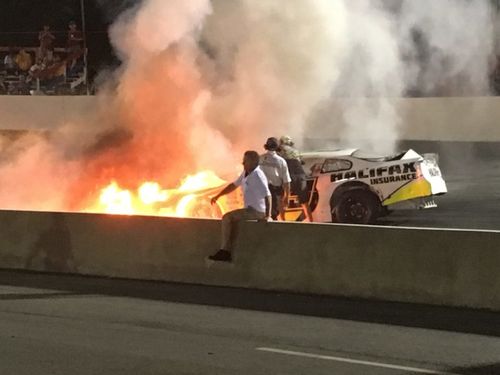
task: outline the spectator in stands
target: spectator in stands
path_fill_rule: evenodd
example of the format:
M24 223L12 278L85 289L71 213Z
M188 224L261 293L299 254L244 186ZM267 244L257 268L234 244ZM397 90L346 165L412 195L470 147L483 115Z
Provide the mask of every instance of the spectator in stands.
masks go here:
M8 90L6 85L4 81L4 77L2 76L0 76L0 95L2 95L7 94Z
M81 52L82 48L81 43L83 40L83 35L81 31L77 29L76 21L70 21L69 26L67 41L67 51L69 56L78 56ZM74 68L77 62L77 57L70 60L69 67L71 71Z
M57 94L58 88L61 84L65 82L66 64L66 60L62 61L59 55L55 55L53 62L49 64L43 72L42 76L45 80L45 86L46 90L56 92Z
M51 68L54 68L54 76L64 76L65 72L66 61L60 59L62 58L58 55L54 55L54 60L51 66Z
M19 80L16 82L12 82L9 87L8 90L8 94L13 95L29 95L31 86L27 80L26 81L26 76L22 74L19 75Z
M16 55L14 50L10 49L7 55L5 56L4 61L4 66L7 73L7 74L11 75L18 74L18 65L16 62Z
M56 39L50 30L50 25L44 25L43 30L39 32L39 37L40 45L38 53L38 57L43 59L47 58L51 62L53 58L53 43Z
M16 62L20 71L25 73L27 74L32 66L32 58L30 54L23 47L19 52L16 57Z
M46 67L45 63L44 62L41 58L38 58L35 64L30 67L29 72L29 77L28 81L35 79L35 80L39 78L42 72Z

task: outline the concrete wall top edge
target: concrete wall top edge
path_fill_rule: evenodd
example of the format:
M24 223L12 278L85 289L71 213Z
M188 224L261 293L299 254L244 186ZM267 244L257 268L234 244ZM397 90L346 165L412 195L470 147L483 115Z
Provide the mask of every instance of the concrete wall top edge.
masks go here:
M401 119L397 127L398 139L411 140L450 141L463 141L478 142L485 141L496 142L500 141L500 128L497 124L500 117L500 97L438 97L434 98L389 98L375 99L371 98L355 99L334 99L329 107L327 118L335 119L331 123L337 130L349 125L345 123L343 114L345 108L352 107L354 102L357 106L383 100L390 103L395 109ZM60 125L82 117L90 112L88 108L95 108L102 99L95 96L0 96L0 129L54 129Z
M0 213L14 214L18 213L30 216L57 214L68 216L82 217L108 218L111 220L138 220L142 221L147 220L151 221L180 222L219 222L221 219L201 218L184 218L163 216L143 215L132 215L110 214L83 212L47 211L11 210L0 209ZM343 228L360 229L358 230L368 229L372 231L408 231L431 232L456 232L485 233L500 234L500 230L448 228L420 227L402 226L351 224L329 223L286 222L271 222L267 225L306 226L314 226Z

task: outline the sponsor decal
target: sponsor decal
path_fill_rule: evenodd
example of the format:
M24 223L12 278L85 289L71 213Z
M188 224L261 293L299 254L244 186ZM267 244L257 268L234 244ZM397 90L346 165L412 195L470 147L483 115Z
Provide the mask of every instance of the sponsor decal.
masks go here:
M370 183L373 185L374 184L379 184L396 182L403 181L410 181L416 179L416 173L413 173L409 174L401 175L382 177L378 178L370 179Z
M356 171L350 171L334 173L330 175L331 182L335 182L343 180L354 179L370 179L370 185L379 184L413 180L417 178L417 170L414 162L375 168L363 169Z

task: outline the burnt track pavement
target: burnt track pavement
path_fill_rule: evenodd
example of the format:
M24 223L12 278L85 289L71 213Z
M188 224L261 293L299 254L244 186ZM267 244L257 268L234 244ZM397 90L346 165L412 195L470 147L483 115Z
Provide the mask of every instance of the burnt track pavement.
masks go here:
M31 374L272 374L444 374L500 374L500 316L490 312L406 304L342 299L327 297L286 294L229 288L45 274L0 271L0 373Z

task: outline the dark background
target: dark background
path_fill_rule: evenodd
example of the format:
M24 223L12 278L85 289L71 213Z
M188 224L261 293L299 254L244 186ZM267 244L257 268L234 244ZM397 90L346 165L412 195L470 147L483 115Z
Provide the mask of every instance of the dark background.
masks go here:
M81 0L0 0L0 47L35 47L39 46L38 35L44 24L48 24L56 37L55 47L66 47L68 23L72 20L76 22L80 31L82 27ZM88 51L88 61L89 75L103 68L118 65L118 60L113 53L108 36L108 28L121 11L128 7L140 2L140 0L84 0L86 35L86 40Z
M48 24L56 37L55 47L65 48L69 21L74 20L77 24L79 29L82 29L82 13L81 8L82 0L0 0L0 48L5 55L9 47L39 47L38 34L44 24ZM108 37L108 31L109 27L122 11L142 2L144 0L83 0L85 12L85 36L87 47L88 73L91 82L96 73L104 69L117 67L120 63L114 53ZM450 91L440 92L425 92L415 88L409 88L404 96L454 96L467 94ZM500 64L495 70L489 73L491 77L491 90L494 95L500 95ZM415 46L421 53L421 57L425 63L426 46L424 42L416 40ZM500 0L490 0L496 9L500 10ZM387 4L397 4L399 0L387 1Z

